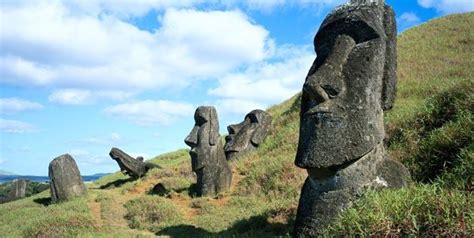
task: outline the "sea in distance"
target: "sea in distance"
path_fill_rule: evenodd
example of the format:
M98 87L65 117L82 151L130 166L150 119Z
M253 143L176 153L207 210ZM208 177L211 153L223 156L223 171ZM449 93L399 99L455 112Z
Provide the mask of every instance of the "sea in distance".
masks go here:
M0 175L0 183L3 183L12 181L16 179L20 179L32 181L37 182L49 182L49 177L47 176L30 176L12 175ZM98 174L96 175L82 176L84 182L92 182L108 174Z

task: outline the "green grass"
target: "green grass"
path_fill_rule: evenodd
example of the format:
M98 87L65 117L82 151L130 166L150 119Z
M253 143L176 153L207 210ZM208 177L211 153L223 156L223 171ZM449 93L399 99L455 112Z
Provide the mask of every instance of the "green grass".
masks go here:
M4 204L0 206L0 235L4 235L8 234L9 237L34 237L41 236L45 237L60 236L72 236L76 235L82 231L88 231L92 232L96 231L95 223L93 218L87 205L87 198L76 198L67 202L45 206L49 201L50 191L46 191L28 198L13 202Z
M129 224L131 228L145 229L154 232L159 232L162 228L179 224L182 219L182 215L178 207L173 204L172 202L167 199L160 197L144 196L139 198L132 200L126 203L125 206L128 212L126 217L129 221Z
M474 194L455 190L444 189L436 185L421 185L414 187L406 188L398 190L388 190L368 193L350 209L346 210L336 223L326 230L326 237L348 235L352 237L358 236L363 237L395 237L404 236L417 237L421 236L426 237L434 237L438 236L449 237L465 237L474 234Z
M398 47L398 92L394 109L385 114L388 152L390 157L400 161L408 167L414 180L413 186L400 190L370 191L351 208L345 211L326 231L327 236L347 235L372 236L473 236L473 199L472 194L474 163L473 127L474 53L474 12L448 16L406 31L399 36ZM188 151L184 149L161 155L149 161L162 167L150 171L143 178L133 179L118 172L104 177L89 186L89 196L64 203L47 206L40 205L50 195L45 192L22 200L0 205L0 234L7 234L11 237L28 237L40 234L59 234L63 236L94 237L148 237L153 234L177 237L288 237L291 233L300 191L307 172L293 165L298 141L300 94L267 110L274 118L272 132L258 150L243 155L239 161L233 162L234 181L231 191L219 195L214 198L196 198L189 195L195 179L191 169ZM97 214L87 207L92 203L99 203L102 226L96 226ZM150 193L151 189L160 182L168 190L160 196Z

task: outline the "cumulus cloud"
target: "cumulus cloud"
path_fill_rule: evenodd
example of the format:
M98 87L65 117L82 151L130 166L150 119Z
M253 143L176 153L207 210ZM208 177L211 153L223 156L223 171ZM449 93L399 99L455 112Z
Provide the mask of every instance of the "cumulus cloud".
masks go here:
M50 94L48 98L50 102L65 105L83 105L93 103L97 101L104 100L124 100L134 95L134 93L121 91L95 91L79 89L60 89L62 90L57 90Z
M25 122L14 120L9 120L1 118L0 119L0 131L7 133L19 134L36 132L37 130L34 125Z
M1 84L29 87L34 86L53 86L57 88L66 88L97 90L139 90L169 87L183 87L200 78L216 77L232 69L263 60L273 44L267 31L261 26L255 24L244 14L238 10L224 11L202 11L186 9L167 9L160 18L161 27L152 32L145 31L113 15L88 15L87 13L74 11L66 3L37 1L33 3L17 6L1 5L0 12L2 19L14 19L0 28L0 56Z
M217 104L218 104L219 111L235 113L244 113L256 108L260 108L264 109L269 106L280 102L292 96L300 91L305 79L307 73L315 57L310 46L300 47L289 45L280 48L276 51L272 62L263 62L251 66L242 72L231 73L219 79L219 85L215 88L210 89L208 94L219 97Z
M407 28L411 27L420 23L421 21L419 17L413 12L406 12L402 14L397 19L398 26L399 30L404 30Z
M418 4L423 7L426 8L433 8L437 10L439 12L443 14L458 13L473 11L474 9L474 2L471 0L418 0Z
M31 110L35 110L42 109L43 107L44 106L38 103L22 99L16 98L0 98L0 114L11 114L24 111Z
M157 123L166 125L182 117L193 116L194 108L190 103L167 101L169 100L160 100L156 101L152 100L145 100L143 101L138 101L116 105L109 107L104 110L107 114L124 118L138 124L148 126Z

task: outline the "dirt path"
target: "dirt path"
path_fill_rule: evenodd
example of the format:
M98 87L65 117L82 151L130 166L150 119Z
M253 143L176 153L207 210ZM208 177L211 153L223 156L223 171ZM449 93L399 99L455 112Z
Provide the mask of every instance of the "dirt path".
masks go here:
M100 203L99 203L94 200L88 203L88 206L96 222L95 226L99 229L102 228L103 224L101 211L101 207Z

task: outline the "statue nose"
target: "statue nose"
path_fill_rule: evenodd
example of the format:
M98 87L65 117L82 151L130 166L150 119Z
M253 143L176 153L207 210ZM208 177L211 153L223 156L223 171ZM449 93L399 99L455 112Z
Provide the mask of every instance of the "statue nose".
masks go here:
M198 144L198 137L197 133L199 128L195 126L192 130L190 134L186 137L184 141L188 146L192 147L196 147Z
M322 86L314 80L309 79L305 84L304 83L303 89L310 98L318 104L323 103L329 100L330 98L329 96Z

